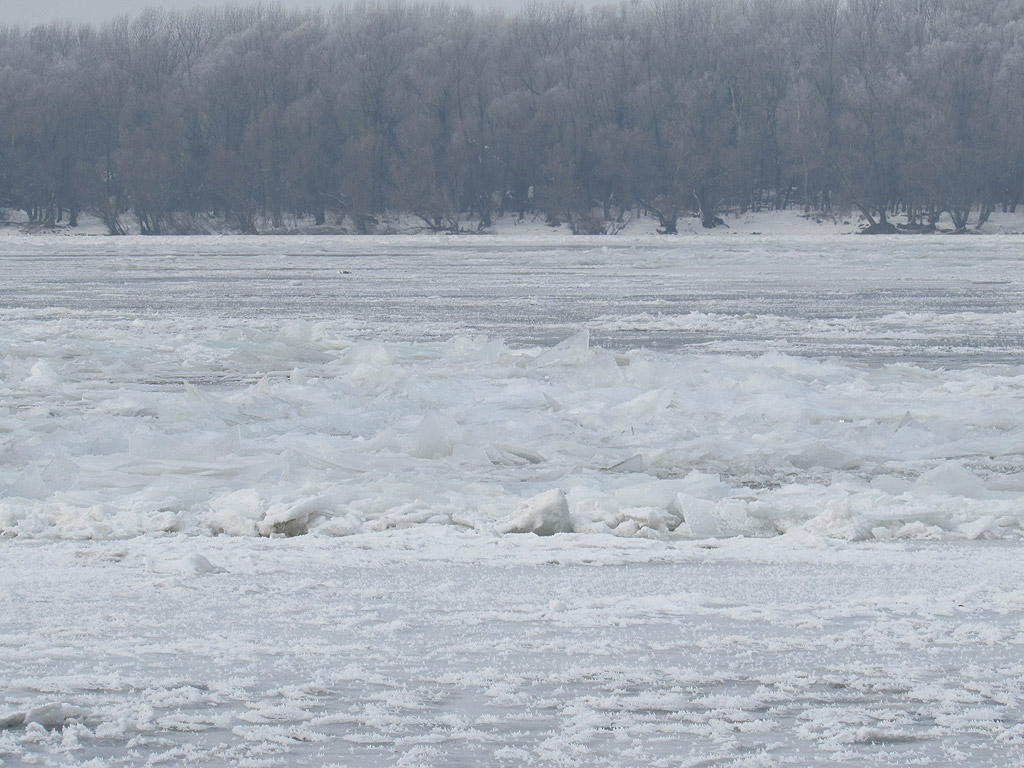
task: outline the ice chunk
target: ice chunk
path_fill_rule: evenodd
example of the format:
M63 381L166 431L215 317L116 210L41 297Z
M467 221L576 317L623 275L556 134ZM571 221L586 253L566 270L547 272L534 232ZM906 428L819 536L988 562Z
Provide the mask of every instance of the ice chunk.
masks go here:
M635 507L650 506L668 508L682 491L690 489L685 479L672 479L670 480L659 480L622 487L615 491L614 497L621 505Z
M280 502L272 504L268 507L264 519L259 522L258 527L259 533L264 536L280 535L291 536L301 535L308 532L310 519L312 515L323 510L328 504L327 497L317 496L303 499L294 503L284 503Z
M879 475L871 479L870 486L873 488L893 496L898 496L911 490L912 484L904 479L890 475Z
M907 411L893 432L897 432L906 427L920 427L921 423L916 419L912 415L909 411Z
M645 467L645 463L642 454L637 454L633 456L608 467L606 471L612 472L633 473L639 473L644 471Z
M224 568L214 565L204 556L196 553L184 557L160 560L150 558L146 558L146 568L147 572L158 574L185 576L196 576L206 574L226 572Z
M455 446L461 436L458 426L454 421L437 414L430 413L423 417L414 437L412 449L412 455L420 458L431 459L451 455Z
M626 486L616 490L614 494L616 501L625 506L653 506L667 508L677 501L679 494L719 500L725 497L729 491L729 487L720 481L719 476L692 470L685 478L658 480Z
M572 509L573 528L575 532L598 532L607 533L621 518L621 505L612 498L603 495L593 496L593 489L582 486L575 486L568 492L567 497Z
M612 530L613 534L623 537L635 537L656 539L661 538L668 534L669 530L674 529L682 521L676 515L662 508L656 507L643 507L639 508L626 508L621 510L620 516L622 520Z
M589 329L585 329L564 340L550 349L542 353L533 361L536 366L555 366L576 365L585 361L590 354L590 334Z
M508 464L519 466L530 464L539 464L546 461L545 457L527 448L520 446L502 444L488 447L486 451L488 456L493 463L500 464Z
M960 525L959 530L965 538L972 540L978 539L986 533L990 531L998 531L999 527L996 523L996 517L991 515L986 515L974 521Z
M190 399L203 403L209 403L211 399L206 394L202 392L194 385L186 381L183 384L184 391L186 392Z
M495 529L500 533L532 533L542 536L572 532L572 526L566 494L559 489L552 489L529 499L522 504L513 515L497 523Z
M607 353L594 353L585 358L581 359L581 363L575 372L580 385L588 388L595 389L619 386L624 380L621 368L613 354ZM648 419L653 418L656 414L644 414Z
M485 466L492 462L487 452L483 447L460 442L455 444L452 451L452 456L454 460L461 464Z
M348 536L361 532L363 528L362 522L352 513L327 517L320 517L312 522L309 529L311 533L329 536Z
M32 367L29 375L24 382L28 386L42 388L48 388L58 386L61 382L61 378L48 362L39 359Z
M50 486L44 479L39 469L34 464L25 468L7 490L6 495L14 497L19 497L39 500L48 498L52 492Z
M982 480L974 474L956 462L951 461L943 464L921 475L914 485L914 490L924 495L928 495L936 492L953 496L959 496L969 498L984 498L987 494L987 490Z
M700 499L680 493L678 502L683 512L683 519L689 528L691 537L700 539L720 537L723 533L721 523L715 512L716 502Z
M813 467L820 467L837 470L844 470L857 468L863 463L860 458L834 450L822 443L816 442L808 447L800 453L790 457L791 463L796 467L802 469L809 469Z
M23 724L28 725L34 723L48 729L54 729L61 728L69 722L83 717L83 711L79 708L70 706L64 703L48 703L29 710L23 717Z
M25 723L26 712L5 712L0 714L0 730L19 727Z
M848 500L843 499L839 500L835 499L828 502L822 512L802 526L806 530L829 538L856 541L873 538L872 528L863 516L853 510Z
M619 406L619 409L625 412L634 414L647 420L658 418L662 412L669 408L674 398L674 392L669 389L662 388L648 391Z
M77 481L80 474L80 467L72 461L63 453L59 451L40 472L40 478L47 486L55 490L67 490L73 487Z
M502 357L508 354L508 350L504 342L501 338L494 338L487 341L473 354L473 359L482 363L496 363L500 361Z
M242 489L217 498L210 502L211 513L207 522L212 532L236 536L257 536L257 521L264 517L264 503L255 489Z
M696 538L706 538L754 535L759 536L778 532L778 526L772 522L772 514L763 509L757 509L757 514L753 514L758 504L742 498L728 498L716 501L697 498L681 493L675 504L682 512L684 521L690 529L691 535Z

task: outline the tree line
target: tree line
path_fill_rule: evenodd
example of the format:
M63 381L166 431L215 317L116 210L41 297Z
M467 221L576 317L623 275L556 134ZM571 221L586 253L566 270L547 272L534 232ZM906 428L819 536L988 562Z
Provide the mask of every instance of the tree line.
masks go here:
M241 232L283 228L303 216L318 224L369 233L387 212L412 214L433 230L487 227L500 215L543 215L578 232L605 232L638 211L655 215L669 234L682 216L696 215L710 228L724 211L795 207L821 211L858 209L876 230L887 231L898 213L901 226L926 230L945 212L959 229L981 222L997 207L1013 211L1024 193L1024 0L635 0L615 6L533 5L519 12L479 11L444 4L412 5L386 1L340 5L328 11L293 11L274 4L181 12L149 10L98 26L57 23L30 28L0 27L0 205L24 211L32 222L74 224L83 210L98 215L112 234L125 232L130 221L143 233L199 231L212 216Z

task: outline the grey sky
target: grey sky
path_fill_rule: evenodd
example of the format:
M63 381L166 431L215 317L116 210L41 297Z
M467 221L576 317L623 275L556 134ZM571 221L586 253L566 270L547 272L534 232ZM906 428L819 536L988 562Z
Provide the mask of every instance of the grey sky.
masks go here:
M151 2L137 0L0 0L3 9L0 13L0 24L30 26L57 20L68 20L89 22L97 24L124 13L136 13L149 6L161 6L168 9L185 9L197 7L215 7L227 4L227 0L155 0ZM480 8L489 7L515 8L525 5L528 0L464 0L465 4ZM335 4L334 0L280 0L284 6L295 8L329 7ZM242 6L248 2L239 2Z

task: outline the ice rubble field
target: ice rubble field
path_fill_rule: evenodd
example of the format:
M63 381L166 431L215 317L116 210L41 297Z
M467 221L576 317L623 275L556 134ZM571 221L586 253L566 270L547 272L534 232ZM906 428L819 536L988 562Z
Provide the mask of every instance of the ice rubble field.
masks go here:
M0 634L0 759L7 765L746 765L1010 765L1024 761L1024 595L1019 542L1024 532L1024 275L1020 237L934 238L722 237L687 238L0 238Z

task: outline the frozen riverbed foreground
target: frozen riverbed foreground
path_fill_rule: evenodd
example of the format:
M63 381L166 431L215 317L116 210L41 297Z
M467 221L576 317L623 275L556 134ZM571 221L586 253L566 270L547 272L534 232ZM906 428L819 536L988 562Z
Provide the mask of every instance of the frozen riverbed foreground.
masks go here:
M118 543L7 541L0 571L0 664L5 688L0 710L0 758L4 765L115 766L566 766L970 766L1000 768L1024 762L1023 566L1015 543L835 543L819 550L780 540L733 540L716 547L596 536L490 537L422 525L414 530L343 538L248 539L138 538Z

